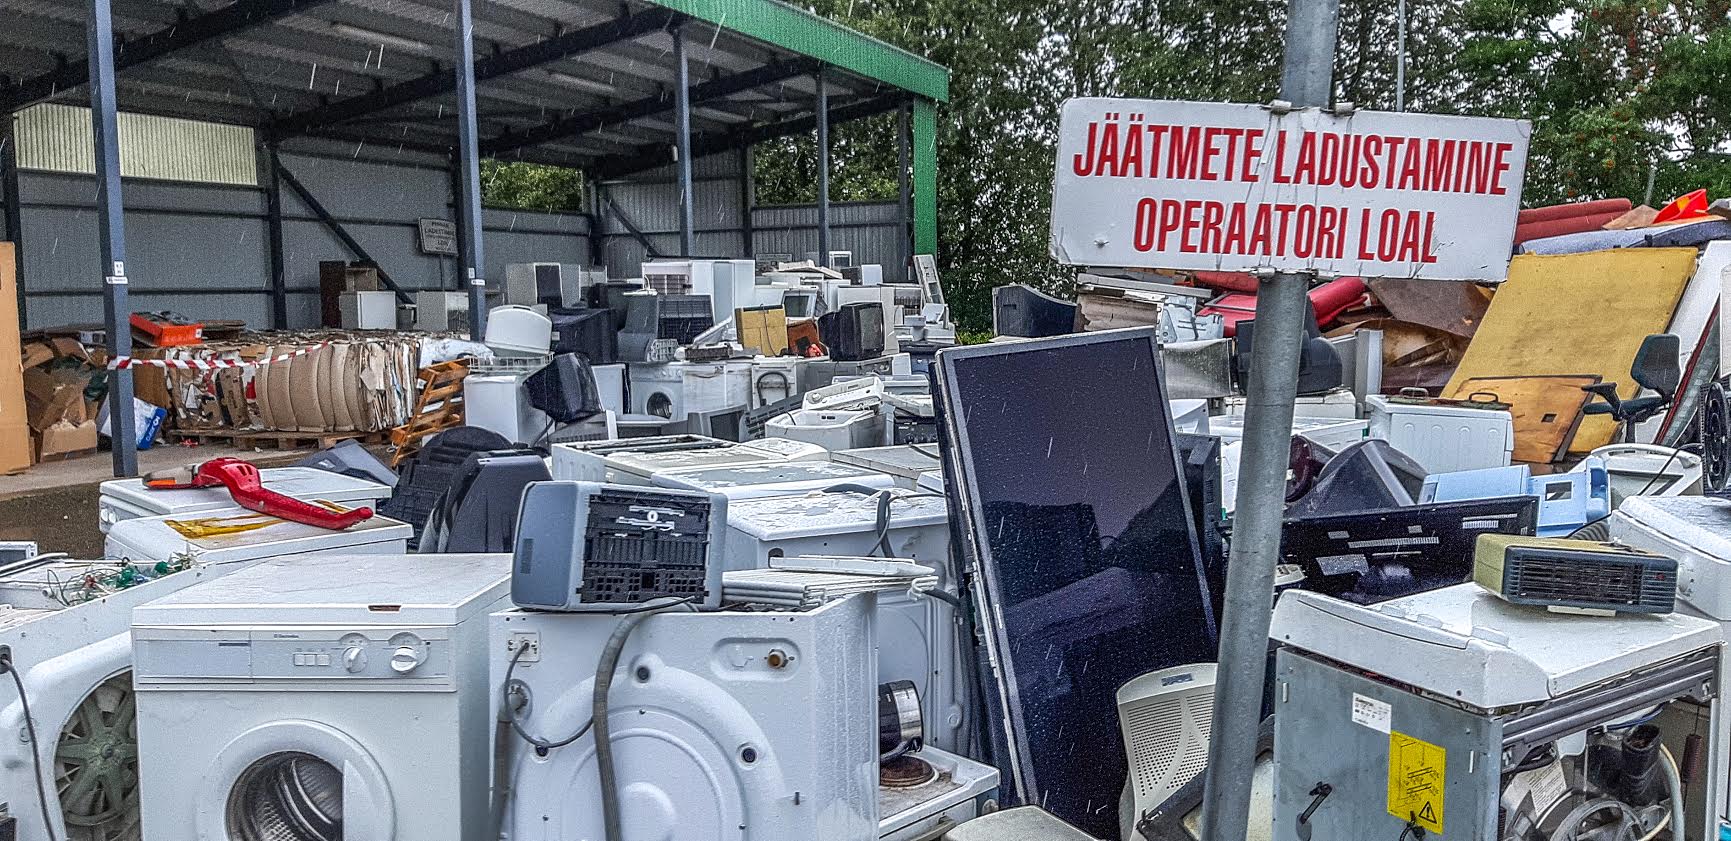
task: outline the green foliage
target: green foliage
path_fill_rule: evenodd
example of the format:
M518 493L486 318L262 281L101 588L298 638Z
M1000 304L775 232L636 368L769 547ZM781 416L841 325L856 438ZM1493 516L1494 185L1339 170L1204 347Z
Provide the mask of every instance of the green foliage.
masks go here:
M482 206L542 211L583 211L583 175L578 170L523 162L511 162L488 159L481 162Z
M1047 245L1057 114L1064 99L1080 95L1256 102L1273 98L1278 89L1285 4L1274 0L807 0L813 10L951 68L952 101L938 108L939 265L956 316L968 329L989 326L990 289L1018 281L1060 291L1071 273L1050 260ZM1702 186L1717 198L1731 191L1731 0L1407 0L1406 106L1412 110L1525 118L1534 126L1524 200L1528 205L1616 196L1644 200L1650 177L1655 204ZM1394 109L1397 43L1396 3L1385 0L1342 0L1335 76L1337 98L1367 108ZM897 195L895 114L836 127L833 138L832 199L890 200ZM815 198L815 144L810 136L767 143L756 150L759 204L812 202ZM576 209L581 192L577 174L511 164L489 164L487 203L554 209Z

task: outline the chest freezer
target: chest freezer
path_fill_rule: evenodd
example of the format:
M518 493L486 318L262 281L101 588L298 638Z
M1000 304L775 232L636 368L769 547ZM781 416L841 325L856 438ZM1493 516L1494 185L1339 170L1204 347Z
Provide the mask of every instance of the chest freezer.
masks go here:
M782 439L765 439L746 442L730 442L702 435L671 435L636 439L555 444L551 449L552 477L562 481L587 481L647 485L654 473L736 465L759 465L811 460L829 461L830 453L819 445Z
M851 485L876 490L890 489L895 486L894 478L882 473L848 465L816 461L803 461L775 464L731 466L657 473L650 478L656 486L716 493L726 496L730 501L822 491L841 485Z
M105 548L106 556L134 560L167 560L188 556L199 564L228 564L291 555L368 554L404 554L413 529L408 524L378 515L343 530L330 530L233 507L188 513L138 518L119 522L108 532Z
M181 514L235 507L234 501L226 488L208 488L165 490L149 490L140 478L109 480L101 484L99 500L99 529L106 535L114 524L125 520L168 514ZM259 470L264 488L302 501L334 503L346 508L373 507L391 495L391 489L382 484L310 467L279 467Z

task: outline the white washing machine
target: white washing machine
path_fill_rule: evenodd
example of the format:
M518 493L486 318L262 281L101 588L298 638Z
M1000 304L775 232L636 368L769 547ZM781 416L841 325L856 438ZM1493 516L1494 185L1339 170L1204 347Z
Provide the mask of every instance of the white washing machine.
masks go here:
M99 509L99 528L106 534L114 523L124 520L168 514L179 514L235 507L234 499L226 488L195 488L168 490L153 490L145 487L143 478L105 480L100 486ZM304 501L320 501L348 507L375 507L392 494L392 488L378 483L311 467L262 468L259 472L264 489Z
M919 690L929 743L944 750L958 750L964 743L967 704L960 666L962 656L955 609L936 599L887 594L878 596L879 681L911 680ZM875 497L851 493L816 493L804 495L732 500L728 503L728 569L765 568L772 557L808 555L866 556L876 552L878 503ZM939 587L955 593L957 578L950 570L950 547L946 500L920 492L895 490L885 534L891 557L914 560L939 570Z
M879 837L876 680L872 595L851 596L805 612L667 612L644 619L628 637L608 699L608 715L626 837L676 841L875 841ZM592 717L595 676L602 648L621 619L597 613L536 613L514 610L494 615L491 687L521 680L519 727L542 742L566 739ZM510 791L503 830L512 841L569 841L604 837L593 735L541 754L517 735L507 735L503 786ZM532 650L512 670L508 645L528 640Z
M187 559L201 565L236 563L290 555L351 554L405 554L407 541L414 531L407 523L377 515L343 530L332 530L233 507L187 513L137 518L116 523L108 532L104 552L108 557L129 559L133 561Z
M746 406L750 380L750 366L747 360L712 362L633 363L629 365L629 404L631 413L653 415L677 421L683 421L688 414L716 411Z
M508 598L510 555L424 555L308 556L261 562L135 610L133 630L144 835L150 841L419 841L484 838L490 821L490 694L486 676L487 616Z
M140 837L138 760L130 638L133 607L240 567L232 566L190 569L117 589L124 566L115 562L57 561L17 572L0 579L0 648L7 648L25 688L38 740L30 744L22 704L9 677L0 680L0 802L10 801L20 838L74 841L135 841ZM45 781L52 827L45 829L35 787L38 768Z
M802 373L807 360L801 357L785 356L760 356L751 360L750 381L748 392L748 409L758 409L801 394Z

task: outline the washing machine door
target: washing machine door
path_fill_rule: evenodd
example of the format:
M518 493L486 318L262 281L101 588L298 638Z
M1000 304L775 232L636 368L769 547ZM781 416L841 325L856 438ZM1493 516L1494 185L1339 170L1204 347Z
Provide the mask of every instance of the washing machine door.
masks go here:
M219 752L204 781L197 826L201 841L392 841L395 836L395 808L387 780L377 761L357 739L328 725L312 721L284 720L256 727L239 735Z

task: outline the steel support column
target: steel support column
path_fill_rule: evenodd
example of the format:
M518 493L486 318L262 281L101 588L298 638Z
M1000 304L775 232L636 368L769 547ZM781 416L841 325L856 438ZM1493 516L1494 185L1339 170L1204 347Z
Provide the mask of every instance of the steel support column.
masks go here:
M459 238L464 244L464 258L460 275L467 283L469 294L471 338L478 341L484 337L486 317L486 290L479 169L475 83L475 59L471 0L457 0L457 99L459 130L458 168L462 187L459 208Z
M1227 575L1219 652L1220 667L1212 711L1213 725L1201 812L1202 838L1206 841L1242 841L1246 835L1263 699L1276 564L1279 560L1287 468L1306 315L1306 294L1311 274L1277 273L1260 279L1234 533L1234 551ZM1281 97L1296 107L1326 107L1330 99L1340 0L1289 0Z
M912 156L914 235L914 254L935 254L938 246L937 195L936 103L928 99L921 98L914 100L912 118Z
M28 329L28 324L22 214L22 198L16 146L16 122L13 114L0 112L0 194L0 213L3 217L7 240L14 245L17 303L20 330Z
M95 162L101 267L105 291L105 322L109 359L129 358L132 350L125 239L115 93L114 38L110 0L90 0L87 43L90 84L90 110ZM130 477L137 474L132 372L125 367L109 373L108 395L113 467L115 477Z
M280 330L288 329L288 293L286 284L279 151L276 141L266 141L267 174L265 195L267 216L266 220L269 252L273 328Z
M695 223L694 219L695 197L692 168L691 125L691 97L689 73L689 60L683 27L672 30L673 54L675 69L675 120L677 172L679 201L680 251L687 256L695 254Z
M897 282L906 282L911 274L912 256L914 252L911 171L911 150L912 106L908 105L897 110L897 177L900 220L902 224L901 241L903 263L901 267L902 275L897 278Z
M830 120L828 92L824 73L821 69L815 76L816 94L817 192L817 216L818 264L827 267L831 264L830 245Z
M740 224L743 242L743 257L754 258L755 254L753 209L755 202L755 162L754 147L748 144L738 149L740 172Z

